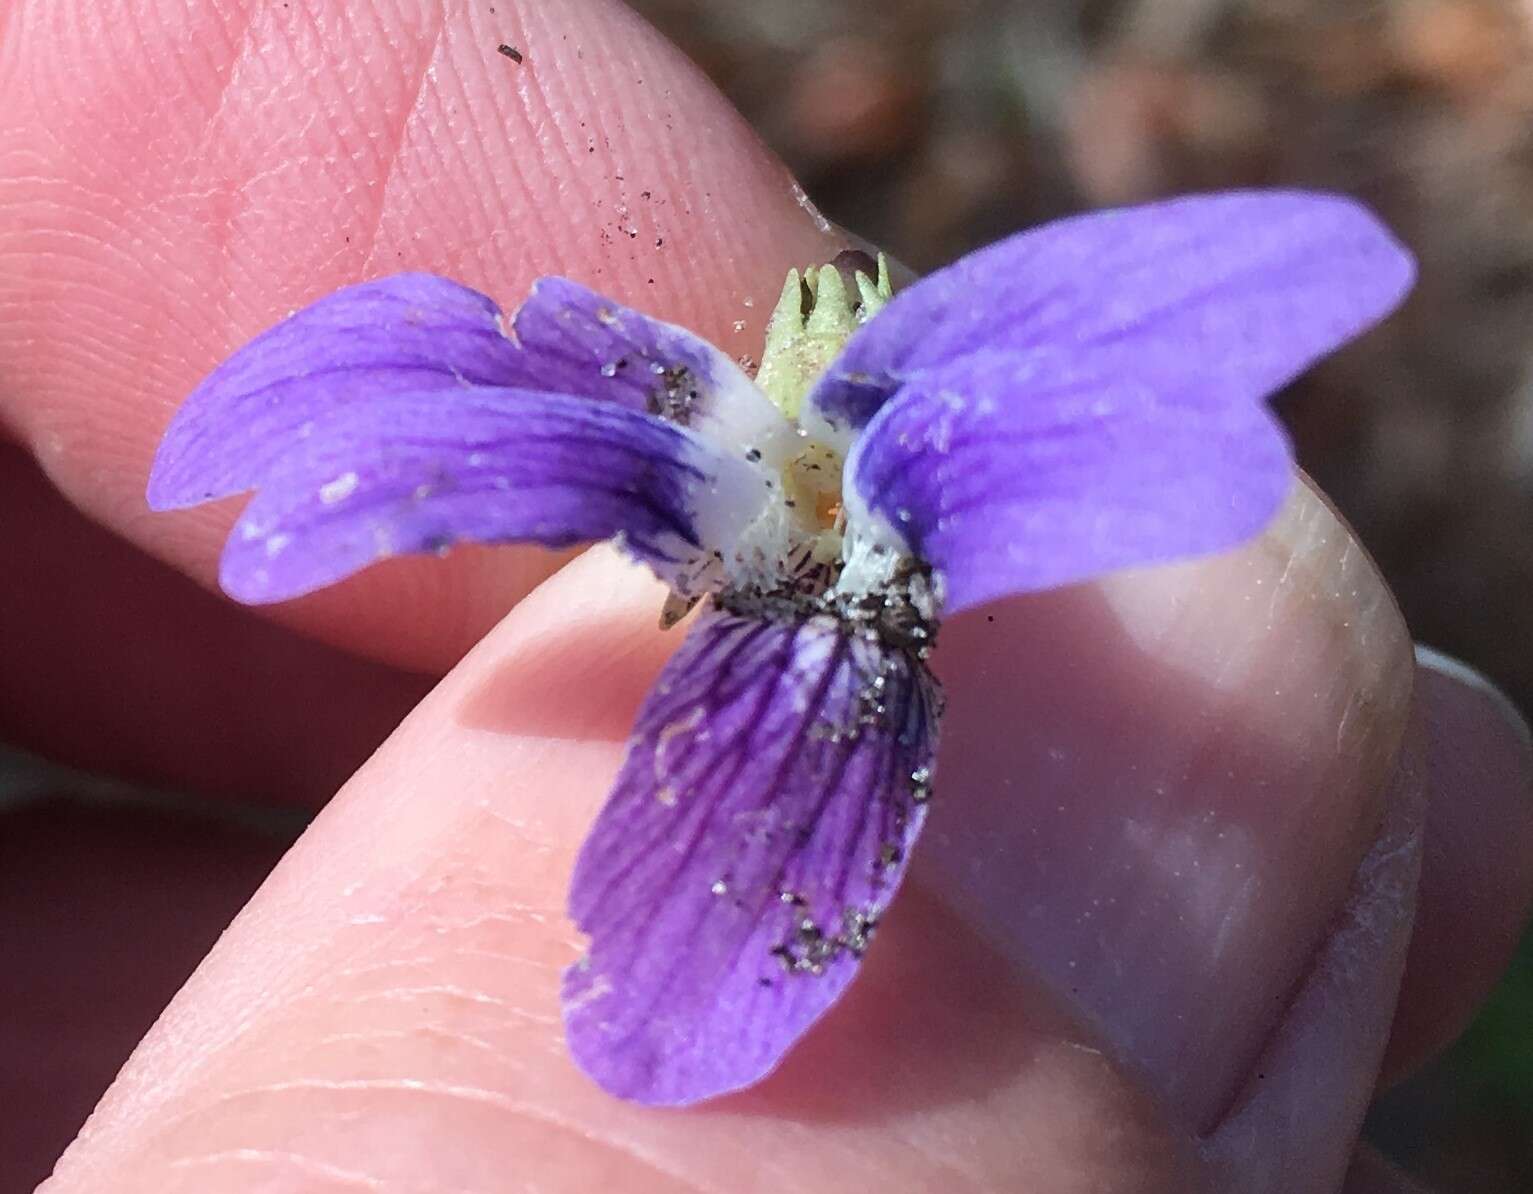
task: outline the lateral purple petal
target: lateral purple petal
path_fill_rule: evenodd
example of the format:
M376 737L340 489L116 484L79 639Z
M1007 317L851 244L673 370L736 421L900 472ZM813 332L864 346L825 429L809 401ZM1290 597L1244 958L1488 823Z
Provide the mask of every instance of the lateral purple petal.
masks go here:
M490 544L525 541L556 547L620 535L627 550L685 590L687 576L707 570L725 518L748 519L765 491L759 475L684 430L618 406L554 394L481 387L444 396L439 391L399 394L339 407L314 420L309 433L289 442L231 533L222 561L221 580L226 592L247 603L279 601L320 588L383 558L407 552L440 551L459 541Z
M175 416L160 447L149 481L148 504L158 510L186 507L255 488L305 427L338 407L390 393L464 389L474 385L516 385L522 372L517 350L502 332L497 305L484 295L435 275L411 272L343 288L296 313L238 350L195 389Z
M713 407L721 393L730 392L739 398L755 390L754 384L728 356L707 341L682 328L646 316L561 276L538 279L513 321L513 337L536 371L535 388L589 396L688 425Z
M1055 352L1023 356L1007 353L978 354L951 369L933 371L910 384L868 424L847 465L849 534L888 537L889 528L938 573L948 614L1004 595L1072 583L1123 567L1164 562L1228 548L1256 534L1276 512L1293 483L1292 463L1285 435L1264 406L1228 392L1217 366L1192 356L1116 374L1099 358Z
M610 1093L651 1105L681 1105L747 1086L766 1074L850 983L873 929L896 890L921 823L935 744L937 698L923 666L865 639L848 636L828 617L790 625L712 612L701 621L659 679L642 710L620 776L578 859L570 896L571 913L590 938L589 955L566 972L563 991L567 1038L577 1063Z
M925 370L952 365L980 351L1053 349L1097 357L1125 375L1131 362L1159 372L1182 356L1198 356L1233 394L1262 398L1394 309L1415 276L1412 258L1371 213L1348 198L1295 191L1250 191L1198 196L1061 220L979 251L911 286L855 335L810 395L809 405L844 432L862 427L904 382Z
M782 419L731 359L706 341L680 328L637 313L564 278L542 278L516 314L509 337L500 310L490 298L451 281L430 274L403 274L346 288L315 302L249 343L216 369L187 399L166 433L149 480L149 504L156 509L182 508L258 487L298 434L339 406L393 394L492 386L562 393L650 413L716 438L749 446L786 431ZM721 435L713 427L722 416L729 422Z

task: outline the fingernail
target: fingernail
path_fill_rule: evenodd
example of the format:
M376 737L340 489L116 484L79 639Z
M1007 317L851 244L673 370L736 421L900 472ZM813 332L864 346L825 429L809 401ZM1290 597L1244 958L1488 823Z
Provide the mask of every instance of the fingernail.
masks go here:
M1520 713L1500 690L1469 666L1429 648L1418 647L1415 699L1421 727L1424 782L1428 796L1421 898L1386 1067L1386 1081L1410 1070L1456 1037L1501 975L1524 932L1533 885L1533 740Z
M1493 713L1513 734L1525 753L1533 753L1533 732L1525 718L1508 696L1491 681L1466 663L1428 646L1418 644L1415 650L1416 661L1420 667L1453 682L1463 693L1457 698L1444 697L1469 706L1479 706Z
M1378 831L1383 797L1408 711L1412 664L1403 623L1376 570L1320 498L1302 488L1264 537L1223 557L1114 577L1102 584L1013 600L946 626L937 661L950 695L932 817L916 874L1008 959L1074 1005L1102 1046L1187 1125L1201 1130L1221 1117L1269 1037L1348 894L1356 868Z

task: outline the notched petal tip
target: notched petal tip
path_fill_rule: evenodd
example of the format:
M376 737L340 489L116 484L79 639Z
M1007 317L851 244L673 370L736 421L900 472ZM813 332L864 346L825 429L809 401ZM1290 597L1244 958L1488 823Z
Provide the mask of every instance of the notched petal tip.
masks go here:
M516 353L501 331L499 309L487 296L445 278L423 273L405 273L345 287L292 314L231 354L193 390L169 424L152 466L146 494L152 509L177 509L255 489L312 425L338 408L392 393L503 384Z
M167 437L160 444L152 461L145 489L146 504L151 511L158 513L193 507L214 500L214 493L205 489L187 489L184 478L179 477L176 458L178 446Z
M173 418L152 465L145 498L156 511L182 508L252 490L259 490L226 548L222 565L226 591L246 602L265 603L302 595L390 555L443 549L454 542L536 542L553 547L621 535L625 547L675 585L698 592L715 557L765 501L759 482L707 439L789 437L789 428L730 360L694 335L632 312L563 278L542 278L518 313L510 335L493 300L442 277L404 274L345 288L305 308L234 353L199 386ZM338 504L333 479L344 474L361 486L363 501Z
M589 954L565 973L563 996L567 1041L577 1063L606 1090L623 1098L654 1106L681 1106L752 1085L774 1069L792 1046L846 989L900 881L923 818L934 749L937 696L920 664L845 633L829 618L787 626L710 613L700 622L647 698L616 785L581 852L571 890L571 913L590 938Z

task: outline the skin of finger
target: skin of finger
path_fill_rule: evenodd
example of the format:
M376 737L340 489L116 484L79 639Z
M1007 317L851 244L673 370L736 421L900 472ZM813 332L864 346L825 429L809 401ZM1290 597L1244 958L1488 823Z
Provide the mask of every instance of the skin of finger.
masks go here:
M426 692L432 681L316 643L224 601L85 517L61 496L21 448L0 443L0 561L8 561L25 583L0 585L0 740L81 768L167 789L252 801L315 805L328 798L373 751Z
M945 626L938 664L950 697L938 782L976 795L957 816L933 823L914 866L1001 953L1086 1011L1122 1064L1135 1068L1193 1133L1210 1132L1227 1113L1348 897L1356 869L1377 835L1411 696L1412 660L1403 622L1374 566L1322 498L1303 484L1264 536L1221 557L1111 577L1097 586L1017 598Z
M1527 927L1533 899L1533 744L1517 712L1478 678L1437 665L1430 654L1418 669L1417 686L1423 717L1429 797L1420 907L1385 1068L1385 1083L1401 1079L1452 1041L1468 1023L1505 968Z
M477 1182L515 1155L548 1184L600 1180L603 1164L641 1168L656 1184L737 1190L740 1140L762 1159L758 1189L843 1187L850 1174L897 1189L1030 1182L1051 1189L1190 1189L1201 1180L1188 1166L1197 1130L1169 1125L1142 1090L1176 1101L1091 1015L1082 1022L1079 993L1059 990L1004 935L1018 915L967 903L974 876L945 877L939 856L902 900L851 995L761 1088L687 1114L646 1112L607 1100L570 1067L560 1040L556 974L579 950L558 912L571 855L616 764L633 709L670 644L642 618L660 599L649 582L610 580L599 554L581 561L526 601L428 700L320 818L148 1040L60 1170L55 1192L87 1187L104 1173L132 1174L140 1189L227 1188L307 1174L352 1180ZM1266 744L1275 718L1301 756L1322 721L1330 744L1382 784L1367 735L1399 734L1386 676L1395 650L1380 624L1369 627L1388 653L1369 670L1334 647L1357 587L1346 548L1314 530L1328 511L1307 496L1241 564L1206 560L1204 583L1183 588L1178 618L1168 618L1169 577L1150 585L1135 617L1128 585L1082 587L1033 612L1066 636L1109 603L1122 626L1140 635L1143 697L1163 696L1169 627L1187 616L1207 634L1224 618L1249 618L1252 587L1264 596L1262 628L1316 673L1291 687L1292 708L1242 701L1253 677L1186 645L1177 667L1199 681L1222 676L1230 705L1210 704L1204 721ZM1307 855L1292 846L1243 856L1277 883L1303 862L1305 890L1328 887L1334 916L1379 825L1382 796L1334 763L1318 773L1324 797L1305 804ZM1000 743L972 741L967 750L991 755L996 772L951 767L951 736L964 743L963 652L944 661L955 695L943 790L928 843L941 856L1019 764ZM1252 915L1234 927L1254 940L1228 943L1254 966L1272 940L1297 935L1313 954L1326 934L1307 930L1308 901L1285 915L1305 928L1279 934ZM1297 723L1325 694L1351 686L1373 698L1337 748L1337 708ZM1038 640L998 618L988 650L1020 659ZM1141 737L1095 743L1141 775ZM1227 1012L1240 1013L1238 976L1207 967L1208 981L1232 988ZM1259 825L1285 844L1294 837L1271 812ZM1143 996L1148 985L1130 970L1119 981ZM1099 677L1083 672L1072 683L1100 694ZM1101 698L1132 710L1127 686ZM1056 678L1053 699L1070 701L1069 680ZM1286 996L1303 969L1277 987Z
M238 920L136 1054L46 1189L51 1194L96 1188L108 1176L119 1191L322 1190L375 1181L385 1188L503 1188L507 1172L534 1189L714 1190L989 1189L1188 1189L1187 1153L1061 1006L1018 978L930 895L909 891L851 995L769 1081L753 1091L687 1112L648 1111L609 1099L573 1068L561 1043L557 975L580 951L560 909L573 853L615 769L636 703L676 639L654 630L659 588L602 550L581 559L522 603L439 687L324 812Z
M0 1102L12 1112L0 1117L0 1190L29 1191L43 1178L138 1039L280 856L287 838L271 832L209 822L158 808L114 806L62 790L17 807L0 808L0 981Z
M0 415L72 501L96 519L209 585L236 504L151 517L142 496L151 454L178 401L225 355L290 311L348 282L412 268L445 273L514 306L536 276L560 272L710 337L733 352L753 352L787 267L830 258L845 244L809 206L791 179L698 71L628 10L608 0L395 2L241 0L215 5L159 0L17 0L6 8L0 47L0 279ZM550 556L528 550L460 551L445 568L434 561L395 561L344 587L270 611L280 622L407 668L441 672L551 569ZM495 51L502 42L521 48L520 65Z
M1388 1040L1413 925L1421 863L1426 797L1422 706L1413 701L1405 738L1385 791L1383 824L1353 878L1347 898L1297 987L1288 995L1286 1012L1255 1061L1229 1113L1200 1143L1218 1189L1239 1189L1245 1194L1329 1193L1343 1186Z

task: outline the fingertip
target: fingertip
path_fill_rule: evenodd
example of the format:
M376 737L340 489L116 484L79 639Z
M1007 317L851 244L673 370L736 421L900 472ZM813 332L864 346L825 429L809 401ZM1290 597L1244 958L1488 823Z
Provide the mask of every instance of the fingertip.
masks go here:
M735 354L752 353L787 268L832 257L844 242L811 207L788 173L698 69L626 7L608 0L447 6L424 17L408 7L246 0L219 8L154 4L147 11L116 0L84 21L68 19L71 3L52 6L57 20L24 22L15 30L16 61L30 75L0 142L36 165L0 191L0 246L23 267L0 280L0 364L13 383L0 398L0 420L34 448L63 492L83 511L212 588L227 515L177 521L138 514L187 504L190 494L161 463L145 483L170 412L225 355L317 296L358 279L414 269L450 275L514 307L537 275L567 274L708 337ZM539 552L506 550L494 566L465 553L428 579L400 568L345 586L338 598L281 608L274 618L339 646L401 665L443 671L553 568ZM103 58L89 31L114 20L131 32ZM162 153L128 154L150 124ZM196 46L166 70L167 46ZM520 47L521 64L496 52L502 42ZM90 87L77 86L80 62L91 63Z
M1423 738L1421 745L1428 803L1420 904L1385 1069L1386 1084L1404 1075L1457 1037L1503 972L1527 926L1533 899L1533 742L1520 712L1488 679L1459 661L1426 647L1418 648L1416 693Z
M1357 869L1376 840L1410 704L1411 658L1403 622L1377 570L1318 494L1303 485L1265 535L1212 560L1122 573L1103 582L997 604L945 625L935 660L950 695L930 830L917 866L997 947L1083 1010L1183 1121L1202 1130L1228 1108L1350 895Z

